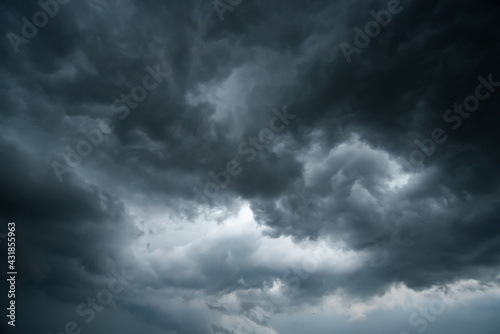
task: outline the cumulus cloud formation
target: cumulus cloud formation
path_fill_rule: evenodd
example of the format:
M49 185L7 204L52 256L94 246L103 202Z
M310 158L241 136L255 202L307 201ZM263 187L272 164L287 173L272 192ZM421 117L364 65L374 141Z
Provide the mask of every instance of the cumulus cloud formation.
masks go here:
M499 6L496 1L406 0L308 1L88 0L1 1L0 108L0 198L1 234L7 233L7 222L16 222L16 327L8 323L7 281L2 282L3 305L1 329L20 333L256 333L439 333L444 332L498 334L500 234L499 120L500 85ZM7 240L1 239L2 258L7 259Z

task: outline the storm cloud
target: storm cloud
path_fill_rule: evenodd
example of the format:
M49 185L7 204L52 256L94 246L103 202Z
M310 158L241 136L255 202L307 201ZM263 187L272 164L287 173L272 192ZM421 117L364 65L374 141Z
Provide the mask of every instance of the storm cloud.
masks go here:
M236 1L164 0L12 1L0 1L2 43L0 57L0 156L0 217L6 234L8 222L16 222L16 333L70 333L73 322L82 333L320 333L438 333L443 332L497 334L500 293L500 150L500 125L499 5L496 1L324 0ZM6 321L8 284L3 280L2 330L14 330ZM7 259L7 242L1 242L2 257ZM115 281L123 284L123 290L112 292ZM105 289L112 301L103 303ZM126 282L117 275L134 277Z

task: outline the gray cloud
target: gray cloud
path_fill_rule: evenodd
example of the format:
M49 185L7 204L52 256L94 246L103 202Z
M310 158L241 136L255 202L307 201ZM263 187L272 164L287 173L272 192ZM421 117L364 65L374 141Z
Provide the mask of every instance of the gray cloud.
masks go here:
M211 1L69 1L16 53L6 35L12 32L22 36L23 16L31 19L40 8L37 1L4 1L0 4L2 37L0 60L0 151L4 160L0 168L0 220L17 222L18 305L18 333L30 333L36 330L58 332L73 317L88 332L235 333L252 309L257 312L275 292L286 291L286 301L275 307L255 329L260 333L331 331L333 325L324 310L336 297L346 314L365 313L365 322L348 322L341 310L333 316L342 332L404 331L410 311L403 302L391 309L375 303L378 297L396 301L403 292L391 293L400 283L420 295L432 287L444 288L472 280L497 291L499 250L498 106L500 92L495 92L455 130L442 115L476 91L478 75L500 81L497 2L489 1L400 1L405 9L347 64L339 44L352 42L357 28L374 19L369 12L387 8L387 1L244 1L220 20ZM169 69L169 76L128 114L90 155L60 183L50 164L55 161L65 164L66 145L75 148L84 137L81 132L99 128L102 119L117 119L125 109L113 108L113 102L143 82L147 66ZM129 267L138 278L87 328L73 311L80 302L103 287L112 269ZM482 333L494 333L497 293L452 306L428 331L446 331L462 320L461 334L478 324L476 318L459 319L460 311L480 312ZM251 160L238 147L269 125L274 109L285 105L296 118ZM239 161L242 171L206 205L195 200L194 190L212 181L208 173L224 170L229 160ZM435 128L442 128L448 137L419 168L408 169L402 163ZM319 266L302 277L297 287L285 279L287 270L296 269L321 242L332 250L316 259Z

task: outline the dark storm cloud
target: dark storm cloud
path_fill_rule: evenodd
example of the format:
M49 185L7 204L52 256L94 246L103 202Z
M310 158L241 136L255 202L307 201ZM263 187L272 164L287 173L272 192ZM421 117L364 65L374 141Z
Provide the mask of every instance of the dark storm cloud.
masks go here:
M24 256L38 261L26 261L24 270L34 282L42 282L52 274L56 263L72 259L78 259L80 264L90 273L98 273L107 268L107 262L111 259L119 260L122 256L119 246L119 239L137 236L139 232L127 224L127 219L123 206L120 201L95 187L88 187L74 179L64 186L55 183L48 177L52 171L45 166L45 161L32 158L13 143L2 140L1 144L3 156L10 163L2 165L1 181L3 185L1 207L2 219L10 221L22 221L23 223L18 229L19 238L25 238L26 246L20 246L18 251ZM75 275L78 273L70 273L68 265L60 275ZM108 236L100 234L102 230L107 230Z
M353 271L334 274L322 267L302 283L292 298L297 305L316 302L324 295L340 287L352 295L368 297L381 292L398 281L419 289L464 278L493 279L499 258L499 242L498 109L500 91L493 94L455 131L443 119L443 112L475 92L479 75L500 81L498 28L499 6L495 1L400 1L404 9L348 64L339 46L342 42L353 43L355 25L362 28L372 19L369 11L387 8L388 1L244 1L220 20L210 1L70 1L16 53L6 36L10 31L20 35L23 15L30 19L40 8L36 1L4 1L0 4L2 21L0 99L0 151L5 162L0 167L2 219L20 222L19 264L28 275L21 282L34 291L44 291L41 302L78 304L98 277L106 276L121 263L142 269L136 285L161 290L175 287L164 296L182 295L188 301L205 294L215 298L229 292L256 289L282 275L285 268L272 268L255 259L255 238L219 239L192 244L184 253L174 253L155 268L136 263L136 254L128 254L121 247L146 233L134 224L127 203L148 207L157 206L193 220L200 212L192 189L212 181L207 173L223 170L236 157L244 170L209 204L213 208L235 208L235 198L249 201L257 222L270 228L266 233L272 237L291 236L297 241L325 237L342 240L348 249L371 254L370 263ZM142 321L169 331L231 333L230 329L211 323L203 308L226 315L232 312L216 303L198 302L199 320L189 324L189 307L159 306L149 295L144 304L138 302L143 291L131 286L123 311L138 314ZM53 160L64 164L65 146L75 147L84 138L81 131L95 129L104 118L114 118L115 130L60 183L51 166ZM268 125L274 109L286 105L297 118L249 163L238 151L239 145ZM170 75L121 121L111 103L142 83L148 68L158 65ZM428 139L436 126L445 130L448 137L416 172L396 170L396 157L408 159L416 140ZM401 181L405 173L411 174L404 185L391 185Z
M432 129L442 127L451 138L426 162L426 168L418 181L407 187L394 201L379 190L387 169L377 161L377 157L350 151L326 162L321 156L318 160L327 172L314 184L283 193L272 201L263 200L253 203L262 221L275 228L276 233L315 238L326 232L348 241L351 247L384 254L384 260L372 269L366 269L372 278L363 284L376 286L383 282L403 281L414 288L455 279L465 271L481 273L485 267L497 268L499 231L495 223L500 217L498 209L498 155L496 145L499 139L495 126L499 119L496 107L500 97L496 95L484 103L462 128L454 131L441 119L444 111L474 92L479 74L486 77L491 73L500 81L500 72L495 60L500 52L493 38L499 34L494 22L499 9L487 2L473 3L452 3L442 1L438 3L423 2L413 3L358 55L354 55L352 64L347 67L343 56L337 56L332 63L315 65L320 68L302 86L313 85L312 97L301 96L300 108L307 108L308 112L301 113L301 127L296 133L297 140L306 133L323 129L326 134L323 145L332 149L345 139L336 133L357 132L371 147L406 157L415 149L414 139L429 138ZM350 199L358 183L375 199L373 206L357 205L361 198ZM301 192L310 198L310 206L306 207L294 192ZM355 25L364 26L370 17L357 17ZM336 173L342 173L345 177L337 183ZM277 199L286 208L276 209ZM329 80L312 80L323 78L326 70Z

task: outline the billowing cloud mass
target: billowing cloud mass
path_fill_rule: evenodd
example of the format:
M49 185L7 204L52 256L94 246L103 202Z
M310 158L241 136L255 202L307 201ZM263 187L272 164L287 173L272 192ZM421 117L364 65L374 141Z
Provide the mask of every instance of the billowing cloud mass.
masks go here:
M500 308L500 130L499 5L497 1L431 0L286 0L272 1L248 0L159 0L17 1L1 1L0 107L0 211L1 233L8 233L7 222L15 222L16 254L15 328L9 322L9 282L2 280L2 330L20 333L148 333L152 334L403 333L497 334ZM7 259L8 239L1 239L2 259Z

